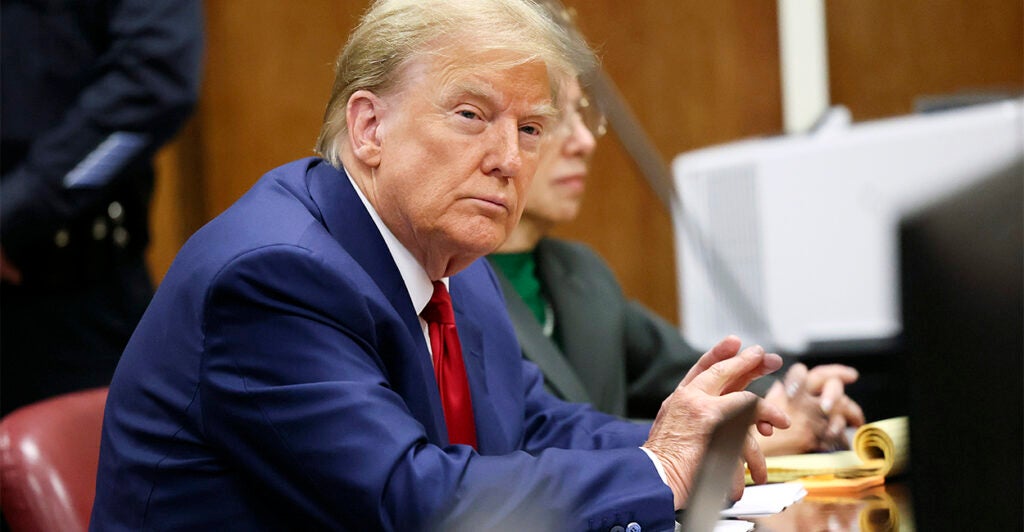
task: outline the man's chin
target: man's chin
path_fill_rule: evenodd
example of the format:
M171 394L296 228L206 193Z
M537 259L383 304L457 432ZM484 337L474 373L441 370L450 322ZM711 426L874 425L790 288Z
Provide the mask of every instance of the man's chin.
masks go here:
M495 251L501 244L504 240L492 239L484 240L477 238L475 239L461 239L449 240L447 257L448 261L444 275L449 276L454 275L468 266L475 261Z
M466 245L467 253L476 254L480 256L484 256L493 252L501 246L505 242L505 237L503 236L499 238L477 239L471 243L467 242Z
M468 256L472 255L481 256L487 255L495 250L504 242L507 237L508 233L504 228L486 228L477 226L461 232L448 239L452 249L458 250L459 254Z

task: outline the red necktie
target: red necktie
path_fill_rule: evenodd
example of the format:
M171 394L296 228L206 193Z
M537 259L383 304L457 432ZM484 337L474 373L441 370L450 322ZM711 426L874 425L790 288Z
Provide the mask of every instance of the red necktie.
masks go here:
M436 380L438 384L450 443L455 444L466 444L476 448L476 435L470 391L454 317L453 308L448 290L441 281L433 281L434 293L421 314L428 326Z

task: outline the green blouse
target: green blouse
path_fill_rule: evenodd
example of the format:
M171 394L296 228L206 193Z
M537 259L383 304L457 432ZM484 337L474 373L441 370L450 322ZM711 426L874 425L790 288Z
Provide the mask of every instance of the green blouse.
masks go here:
M499 270L511 283L520 297L526 304L540 324L544 325L546 320L546 302L542 294L542 287L536 272L536 259L532 250L528 252L508 253L495 253L488 256L491 264Z

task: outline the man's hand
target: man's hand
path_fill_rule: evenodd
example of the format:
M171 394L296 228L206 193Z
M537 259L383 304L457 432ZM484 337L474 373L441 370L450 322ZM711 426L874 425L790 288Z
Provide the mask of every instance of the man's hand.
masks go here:
M729 336L705 353L668 398L662 403L644 447L652 452L663 465L669 485L673 491L676 510L683 507L687 500L710 435L717 424L728 414L751 400L758 401L755 420L759 432L768 437L775 427L786 428L791 423L783 411L744 390L751 381L780 368L783 362L778 355L765 353L760 346L749 347L738 353L741 343L735 336ZM744 456L755 482L763 483L767 476L764 458L755 439L750 436L744 446ZM742 475L737 475L732 496L738 500L743 490Z
M0 248L0 281L15 285L21 284L22 278L20 270L12 264L5 254L2 248Z
M766 401L787 413L793 421L790 429L780 432L769 438L753 433L765 455L780 455L845 449L849 447L845 432L846 426L859 426L865 422L864 414L858 404L845 395L845 386L856 381L859 375L855 369L844 365L834 364L817 366L809 370L802 363L792 366L782 381L776 381L766 396Z

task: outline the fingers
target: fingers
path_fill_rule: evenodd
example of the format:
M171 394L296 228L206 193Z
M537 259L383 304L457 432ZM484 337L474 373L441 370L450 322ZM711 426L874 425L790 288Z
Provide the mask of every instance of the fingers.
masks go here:
M826 380L822 388L820 403L821 411L830 418L830 432L838 432L845 428L847 424L851 426L858 426L864 423L864 414L859 405L845 394L843 381L837 377Z
M765 396L765 400L766 400L775 404L784 404L786 391L785 390L785 386L781 380L775 380L771 386Z
M837 379L842 385L854 383L859 377L859 372L855 369L851 367L839 364L826 364L817 366L808 371L806 385L808 392L814 395L821 394L824 386L828 380Z
M751 477L755 484L762 484L766 482L767 478L767 468L765 459L755 438L748 432L744 446L743 453L743 457L747 465L747 468L750 472ZM742 489L739 494L742 495Z
M755 422L758 428L759 432L766 436L770 436L772 432L770 427L775 427L785 429L790 427L791 421L787 413L777 406L769 403L767 401L759 399L757 405L757 409L755 415ZM770 425L769 430L767 432L761 429L765 425ZM742 392L744 394L755 395L750 392Z
M688 371L681 384L685 385L692 381L696 376L702 373L715 364L721 361L735 356L741 347L741 342L739 338L733 335L729 335L721 340L707 352L701 356L697 363Z
M791 399L797 397L800 393L804 391L808 370L804 364L800 363L795 363L787 372L784 379L786 396Z
M819 396L819 403L822 413L830 419L830 432L841 431L847 423L853 426L857 426L864 423L863 413L859 406L845 394L845 385L855 382L859 376L857 370L851 367L839 364L828 364L815 367L806 372L805 389L807 393Z
M765 396L764 401L777 407L788 415L792 414L789 405L789 400L786 396L785 386L782 381L776 380L771 387ZM774 434L774 427L767 423L755 422L756 430L762 435L766 437ZM791 423L793 422L791 417Z
M827 379L821 389L820 405L821 411L827 415L832 413L834 407L839 401L845 397L844 390L844 384L840 379L834 378Z
M849 426L859 427L865 423L866 419L863 411L859 404L848 397L846 397L846 402L844 403L843 414L845 417Z
M845 386L856 381L859 375L854 368L838 364L821 365L810 369L799 363L788 369L783 381L774 383L765 398L765 402L782 410L792 418L793 428L780 434L776 425L757 423L757 431L766 436L774 430L775 438L761 440L764 452L774 454L791 454L820 451L831 451L848 448L849 444L846 432L847 426L859 426L865 422L864 414L860 406L845 394Z
M745 485L745 477L746 469L743 462L739 461L734 472L734 477L729 496L729 502L732 503L739 501L743 494Z
M846 433L846 427L851 426L861 426L864 422L864 415L859 405L844 394L840 399L828 417L828 426L825 433L820 436L822 450L837 450L850 448Z
M732 385L722 391L725 393L744 390L752 382L757 379L774 372L781 368L783 364L782 358L778 355L774 353L765 353L760 366L736 379Z
M820 440L818 451L829 452L844 450L848 450L850 446L845 431L845 420L840 420L836 423L834 419L829 425L829 436Z
M778 369L782 364L781 356L767 353L759 346L752 346L743 350L737 355L717 362L698 374L694 375L689 383L684 380L683 384L691 384L708 394L719 395L745 389L749 383L755 379Z
M844 395L840 399L829 415L830 422L833 424L841 424L841 428L848 426L856 427L861 425L865 422L865 418L862 409L855 401Z

